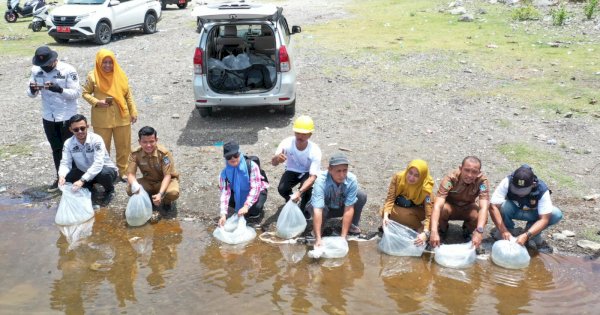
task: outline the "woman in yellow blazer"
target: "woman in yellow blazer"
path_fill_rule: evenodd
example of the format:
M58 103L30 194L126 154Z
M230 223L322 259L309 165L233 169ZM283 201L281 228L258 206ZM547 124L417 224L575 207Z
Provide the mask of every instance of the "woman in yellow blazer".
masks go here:
M123 179L126 175L127 162L131 151L131 124L136 122L138 114L128 83L128 78L117 62L113 51L102 49L97 52L95 68L88 73L87 80L83 88L82 97L92 106L91 113L91 124L94 132L102 137L109 153L111 152L111 139L114 139L116 154L116 163L119 170L119 176Z

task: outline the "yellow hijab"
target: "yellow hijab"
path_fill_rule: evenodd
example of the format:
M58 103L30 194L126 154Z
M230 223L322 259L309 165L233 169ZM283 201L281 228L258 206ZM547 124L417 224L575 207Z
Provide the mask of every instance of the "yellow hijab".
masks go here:
M396 191L396 196L401 195L408 199L413 201L417 205L422 204L426 197L431 194L434 184L432 177L429 174L427 162L423 160L412 160L409 164L406 169L399 174L400 179L397 184ZM407 182L406 175L409 169L415 167L419 173L419 180L414 184L410 184Z
M105 49L100 49L96 55L96 64L94 70L94 76L99 89L104 93L112 97L118 106L122 117L125 117L127 109L127 104L125 98L128 88L128 78L117 62L114 54L112 51ZM108 73L102 70L102 60L107 57L112 59L114 65L113 72Z

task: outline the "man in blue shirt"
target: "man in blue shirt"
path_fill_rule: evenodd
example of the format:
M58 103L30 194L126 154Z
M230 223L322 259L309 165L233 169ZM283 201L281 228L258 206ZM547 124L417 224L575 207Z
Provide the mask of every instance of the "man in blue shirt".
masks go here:
M356 176L348 171L349 161L347 157L342 153L336 153L330 158L328 170L320 173L317 178L313 186L312 196L309 204L307 204L306 209L311 215L313 219L313 230L316 238L315 247L321 246L321 240L322 228L327 219L332 218L342 217L342 227L341 236L346 237L348 233L355 234L361 234L359 224L361 213L367 199L367 194L360 190Z

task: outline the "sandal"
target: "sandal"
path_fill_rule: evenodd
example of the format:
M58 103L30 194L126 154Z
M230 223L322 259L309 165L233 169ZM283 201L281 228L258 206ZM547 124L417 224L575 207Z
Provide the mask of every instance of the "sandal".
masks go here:
M361 230L359 227L353 224L351 224L351 225L348 232L350 234L361 234L362 231Z

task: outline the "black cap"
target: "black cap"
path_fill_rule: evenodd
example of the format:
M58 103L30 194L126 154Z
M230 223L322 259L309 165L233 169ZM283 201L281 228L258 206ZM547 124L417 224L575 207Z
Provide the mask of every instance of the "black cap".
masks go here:
M512 180L510 184L510 191L517 195L523 196L528 194L531 192L533 184L534 184L535 176L532 170L532 168L526 165L523 165L516 170L513 174Z
M35 52L35 54L32 60L33 65L39 66L42 67L51 65L57 58L58 54L47 46L42 46L38 48L37 48Z
M236 141L230 140L223 145L223 156L226 158L230 157L238 153L240 148L238 143Z

